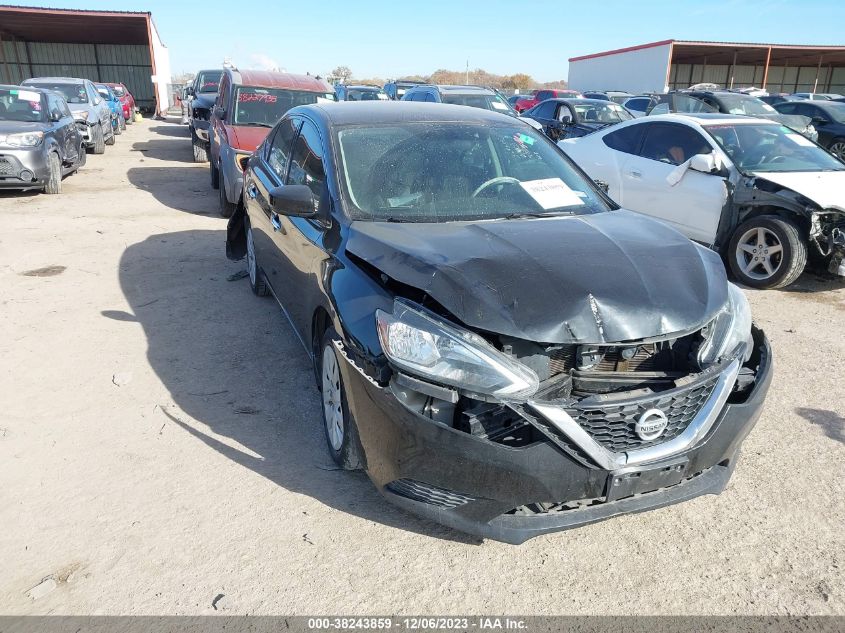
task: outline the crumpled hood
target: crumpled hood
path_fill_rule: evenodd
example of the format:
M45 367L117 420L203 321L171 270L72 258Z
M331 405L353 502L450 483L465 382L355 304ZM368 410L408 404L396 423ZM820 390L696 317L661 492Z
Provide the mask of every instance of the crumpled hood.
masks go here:
M845 171L833 171L827 172L818 171L814 172L755 172L754 176L759 179L767 180L781 186L790 189L812 201L822 209L836 209L845 211Z
M193 97L191 101L191 107L200 107L205 108L210 110L213 106L216 101L217 97L217 93L200 93Z
M725 270L717 254L694 244L674 230L658 222L627 210L586 215L550 218L432 224L371 222L352 222L346 250L400 282L424 291L468 327L543 343L616 342L653 337L701 327L728 301Z

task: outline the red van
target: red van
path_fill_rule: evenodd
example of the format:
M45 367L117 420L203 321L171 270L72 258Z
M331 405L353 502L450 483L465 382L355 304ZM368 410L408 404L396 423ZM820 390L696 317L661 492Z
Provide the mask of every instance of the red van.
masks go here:
M220 190L220 212L223 217L230 217L242 200L243 170L247 159L286 112L296 106L335 100L334 90L323 80L317 76L226 68L220 82L218 95L211 117L209 131L209 151L211 182L213 187Z

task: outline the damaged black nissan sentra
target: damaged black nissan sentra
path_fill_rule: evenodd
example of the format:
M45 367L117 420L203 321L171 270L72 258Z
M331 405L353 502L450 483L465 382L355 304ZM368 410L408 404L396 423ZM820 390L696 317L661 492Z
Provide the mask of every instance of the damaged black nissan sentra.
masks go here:
M537 535L722 492L735 466L741 443L756 421L771 378L771 351L764 333L752 325L748 303L739 289L728 283L719 256L661 223L617 207L553 143L520 120L476 108L399 102L318 104L291 109L247 163L244 188L245 207L230 220L226 250L231 259L247 257L250 284L257 295L275 294L313 360L322 402L327 443L334 460L346 469L363 468L385 497L411 512L475 535L517 544Z

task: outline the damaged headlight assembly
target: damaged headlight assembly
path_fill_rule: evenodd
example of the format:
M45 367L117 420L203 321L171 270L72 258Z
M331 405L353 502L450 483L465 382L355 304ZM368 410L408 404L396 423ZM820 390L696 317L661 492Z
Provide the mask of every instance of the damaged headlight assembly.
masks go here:
M400 300L395 300L392 315L377 309L376 316L379 337L384 353L395 366L416 376L456 388L471 395L478 394L503 400L518 401L527 399L537 391L539 384L538 376L533 370L501 353L478 335L450 324L431 313L414 307Z
M698 352L698 363L704 369L728 355L734 354L739 346L745 345L743 352L743 361L747 361L750 357L753 347L753 340L751 331L752 323L752 317L750 307L744 293L734 284L728 282L728 301L712 322L708 325L704 334L705 340Z

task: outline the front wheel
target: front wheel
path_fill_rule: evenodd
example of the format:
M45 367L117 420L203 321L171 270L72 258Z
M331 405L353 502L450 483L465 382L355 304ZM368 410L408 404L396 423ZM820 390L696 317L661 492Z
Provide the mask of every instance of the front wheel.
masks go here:
M57 153L51 152L48 157L48 179L43 190L45 194L57 194L61 193L62 184L61 175L61 164Z
M92 130L93 142L92 148L94 154L105 154L105 141L102 126L98 125Z
M776 216L761 216L751 219L739 226L734 233L729 246L729 264L736 278L743 284L753 288L768 289L785 287L796 281L803 271L807 262L807 250L806 243L799 228L792 221Z
M192 139L193 161L196 163L200 163L208 161L208 153L206 148L197 136L192 131Z
M110 146L114 145L116 141L116 137L113 129L111 129L111 134L108 139L104 140L105 144ZM111 128L111 124L109 122L109 128ZM105 128L104 130L104 137L105 135Z
M831 143L828 149L834 155L841 161L845 162L845 138L835 138Z
M335 330L331 327L323 334L320 357L314 361L319 363L318 372L322 397L324 428L328 450L336 464L346 470L357 470L362 467L361 460L360 442L356 424L349 411L343 378L340 369L340 362L335 342L340 339Z

